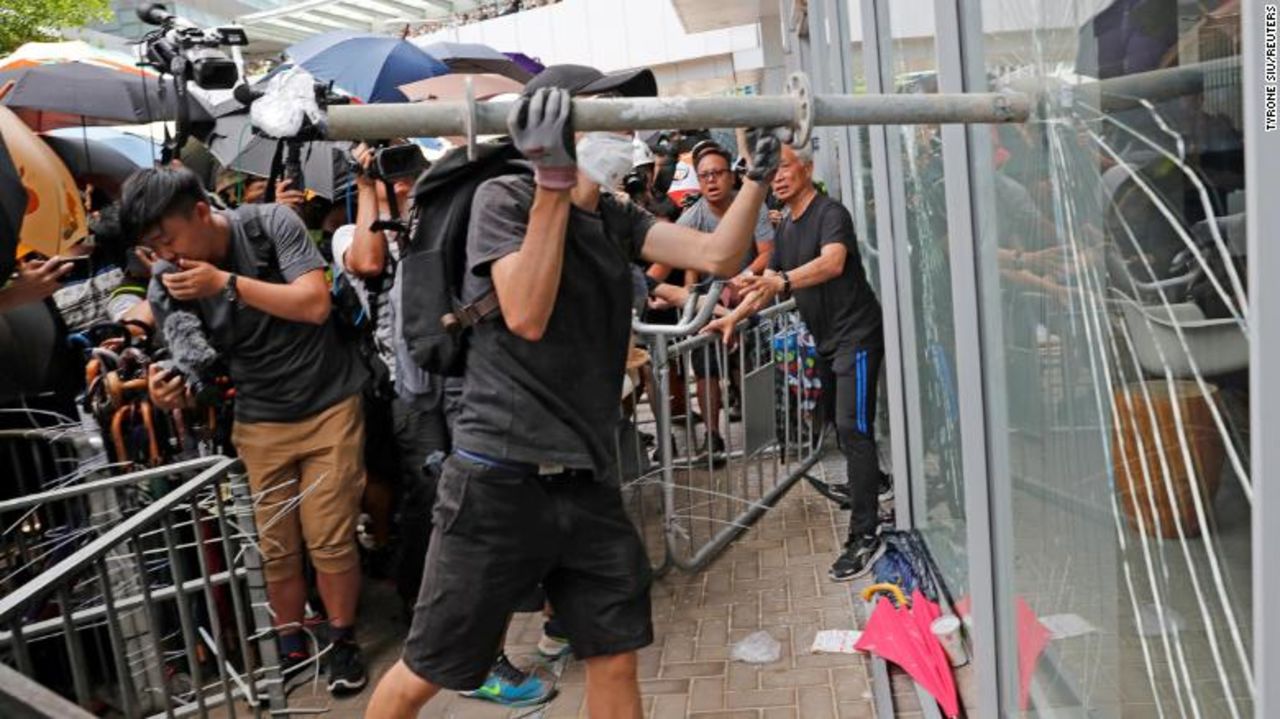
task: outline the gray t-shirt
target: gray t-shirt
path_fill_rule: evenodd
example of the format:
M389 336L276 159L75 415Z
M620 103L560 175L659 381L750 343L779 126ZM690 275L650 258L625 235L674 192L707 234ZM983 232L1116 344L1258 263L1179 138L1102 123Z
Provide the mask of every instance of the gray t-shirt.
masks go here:
M567 227L561 277L553 311L541 341L531 343L511 333L499 315L475 326L467 357L461 412L454 429L454 447L499 459L595 470L601 480L615 473L614 445L632 314L631 264L638 256L655 218L641 208L602 193L598 214L572 207ZM473 200L467 247L469 270L464 279L463 301L472 302L494 287L488 272L493 262L521 249L534 193L533 179L525 174L491 179L480 186Z
M241 304L231 304L221 293L190 303L201 318L212 343L227 362L236 389L235 412L237 422L291 422L309 417L362 390L368 376L352 345L341 343L332 322L316 325L285 320ZM324 258L308 237L304 224L292 210L280 205L248 205L222 214L230 221L231 235L227 256L219 267L239 275L282 284L289 283L309 272L327 267ZM252 212L257 212L264 237L256 243L246 234L245 219ZM148 289L149 298L165 290L157 278ZM162 306L167 303L153 301L159 326L163 326Z
M704 232L714 232L721 220L720 216L715 215L706 198L702 197L683 212L677 221L678 224ZM757 222L753 235L753 242L739 272L746 269L755 260L758 255L757 243L773 241L774 235L774 229L768 219L767 208L762 204L759 211Z

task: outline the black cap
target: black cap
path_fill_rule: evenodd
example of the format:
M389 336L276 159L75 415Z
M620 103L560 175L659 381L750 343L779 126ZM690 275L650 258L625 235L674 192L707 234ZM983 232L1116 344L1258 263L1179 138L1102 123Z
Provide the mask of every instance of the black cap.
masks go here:
M628 97L651 97L657 95L657 83L652 71L646 68L607 74L588 66L569 64L548 66L525 85L523 93L528 96L538 89L544 87L556 87L568 90L572 96L595 95L613 92Z

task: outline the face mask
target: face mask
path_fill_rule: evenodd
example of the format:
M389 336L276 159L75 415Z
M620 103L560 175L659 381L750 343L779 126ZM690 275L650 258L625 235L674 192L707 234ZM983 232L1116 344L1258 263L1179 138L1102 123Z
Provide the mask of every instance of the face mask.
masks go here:
M609 189L617 188L622 180L631 169L633 158L633 146L630 138L607 132L592 132L585 135L576 144L577 163L580 169L593 181Z

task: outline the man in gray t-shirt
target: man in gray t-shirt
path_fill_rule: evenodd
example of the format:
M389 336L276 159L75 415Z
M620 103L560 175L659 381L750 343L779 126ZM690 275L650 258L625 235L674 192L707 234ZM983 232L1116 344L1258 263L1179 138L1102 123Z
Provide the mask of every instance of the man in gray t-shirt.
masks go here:
M309 240L301 220L288 208L277 205L248 205L231 212L212 210L196 175L183 167L138 170L123 186L122 213L131 235L178 269L153 278L148 294L167 344L181 343L175 323L165 323L182 309L198 316L211 343L226 360L236 389L236 419L231 439L245 466L253 496L268 596L279 636L284 674L308 660L309 648L300 631L307 593L302 554L305 544L329 618L328 683L332 693L359 690L366 682L365 669L353 632L361 577L355 532L365 480L363 456L364 420L360 396L368 376L353 347L341 343L329 319L330 297L323 257ZM153 365L148 379L152 404L165 412L195 407L183 376L170 377Z
M680 216L678 224L703 232L714 232L736 196L730 153L714 141L704 141L693 148L693 161L702 197ZM714 462L723 462L725 446L721 433L720 410L722 406L719 359L718 353L709 348L695 353L691 363L696 382L698 400L707 431L700 460L708 457ZM760 275L767 267L774 247L774 230L767 216L767 208L761 205L753 233L753 242L738 274ZM728 287L721 301L730 306L734 305L733 287ZM711 277L703 275L699 284L709 284Z

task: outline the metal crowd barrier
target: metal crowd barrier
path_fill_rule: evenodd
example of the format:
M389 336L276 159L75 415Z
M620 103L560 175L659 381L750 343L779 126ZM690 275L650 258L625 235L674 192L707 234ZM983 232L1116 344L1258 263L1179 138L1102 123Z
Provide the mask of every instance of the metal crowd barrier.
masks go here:
M721 288L717 284L698 309L691 299L677 325L633 324L638 337L649 349L653 379L646 404L636 407L634 423L620 437L624 496L656 571L675 566L687 571L700 570L786 494L820 459L824 436L818 415L820 391L816 369L802 339L808 335L791 301L764 310L756 319L739 327L736 347L728 350L717 335L698 335L698 330L707 323ZM696 376L720 386L720 405L714 412L725 446L723 451L703 451L711 418L694 415L710 411L697 400ZM683 398L672 398L673 372L685 378ZM651 461L640 438L642 432L653 437L656 446ZM683 416L674 416L673 403L685 406Z
M5 544L6 574L25 580L0 597L0 659L26 677L98 714L109 713L129 717L207 715L212 707L233 718L237 708L255 714L285 708L276 647L261 570L250 493L239 461L223 457L208 457L51 489L0 502L0 518L6 533L32 536L21 554ZM30 687L11 672L0 672L0 706L22 706L24 716L70 717L67 707L52 707L47 695L36 705L22 702ZM71 550L60 550L57 537L42 536L37 528L61 524L83 527L92 537ZM83 514L85 507L111 506L119 517L102 523L100 514ZM48 564L26 566L38 555L58 560Z

